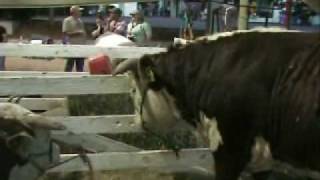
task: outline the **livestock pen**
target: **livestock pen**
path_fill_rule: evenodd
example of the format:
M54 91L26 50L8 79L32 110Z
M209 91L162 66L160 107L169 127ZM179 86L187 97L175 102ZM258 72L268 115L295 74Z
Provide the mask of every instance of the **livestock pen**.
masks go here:
M64 124L67 128L65 132L58 131L52 132L52 138L57 141L67 146L79 148L92 152L88 155L94 171L99 171L141 169L147 169L162 172L180 172L196 170L200 168L206 172L213 173L213 160L211 151L205 148L191 149L184 149L177 158L174 152L167 150L159 150L147 151L134 146L117 141L98 134L144 133L138 114L115 115L69 116L67 110L67 100L66 96L73 95L116 94L122 93L123 94L133 93L135 88L134 84L127 75L118 76L104 75L91 75L87 73L47 72L31 72L5 71L0 73L0 96L19 96L42 95L46 98L23 98L19 104L29 109L39 111L45 111L44 114L50 119L58 121ZM134 58L138 58L145 54L155 53L165 51L163 48L141 47L122 47L106 48L89 45L44 45L16 44L11 43L7 44L1 44L0 48L5 56L24 57L51 57L55 58L78 57L88 57L100 53L106 54L112 59L119 58L123 59ZM90 170L87 164L76 154L61 154L61 165L51 169L47 172L61 172L65 173L72 172L86 171ZM7 98L1 98L0 101L7 101Z

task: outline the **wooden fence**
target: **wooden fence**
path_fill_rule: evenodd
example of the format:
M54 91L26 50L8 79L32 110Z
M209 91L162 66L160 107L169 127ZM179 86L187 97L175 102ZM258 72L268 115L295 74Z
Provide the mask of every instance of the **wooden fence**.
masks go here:
M145 168L153 169L159 171L188 171L195 168L201 168L206 169L210 172L213 166L213 159L211 153L208 149L183 149L178 159L172 151L146 151L136 147L99 135L102 133L114 134L125 133L144 133L140 123L135 114L126 115L84 116L74 117L60 111L67 108L66 95L108 94L121 93L129 93L132 89L127 76L93 75L86 73L42 72L14 72L6 71L0 73L0 96L16 95L20 96L27 95L31 95L58 96L54 98L22 98L20 104L29 109L34 110L44 110L48 118L62 122L68 129L68 131L53 131L53 138L68 145L80 147L98 152L94 154L90 154L89 157L95 170L107 170ZM108 54L112 58L136 58L140 57L144 54L149 54L166 51L162 48L144 48L138 47L104 48L86 45L37 45L15 44L0 44L0 55L10 56L29 57L88 57L100 53ZM85 171L89 169L78 157L72 160L51 170L51 172L64 171L64 172L81 171ZM61 155L61 161L67 158L74 155ZM0 98L0 102L7 101L7 98Z

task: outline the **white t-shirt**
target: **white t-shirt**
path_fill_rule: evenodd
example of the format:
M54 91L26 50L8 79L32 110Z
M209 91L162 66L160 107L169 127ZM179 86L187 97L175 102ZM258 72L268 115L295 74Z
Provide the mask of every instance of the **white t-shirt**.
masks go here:
M136 24L132 22L131 21L128 25L127 32L128 32L127 37L133 37L134 41L139 43L140 42L144 42L148 39L151 39L152 34L152 30L150 24L146 22L140 23L141 24Z

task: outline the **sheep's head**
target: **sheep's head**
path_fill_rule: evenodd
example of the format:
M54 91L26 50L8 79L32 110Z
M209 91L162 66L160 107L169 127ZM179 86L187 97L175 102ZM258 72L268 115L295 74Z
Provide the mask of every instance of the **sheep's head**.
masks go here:
M6 165L6 170L1 171L6 173L3 178L8 179L10 171L17 168L17 167L21 168L22 166L31 162L33 163L39 159L39 156L33 158L34 154L39 154L46 152L49 154L43 154L49 159L44 161L43 158L39 161L38 166L44 169L51 162L49 162L54 151L54 154L57 154L57 148L53 151L50 142L50 134L49 130L62 130L66 128L63 125L57 122L53 122L48 120L44 117L40 115L34 113L24 108L19 105L11 103L0 103L0 148L1 154L0 154L5 161ZM29 179L34 179L40 176L44 172L38 171L33 171L28 173ZM12 173L15 176L19 175L20 169Z
M58 130L61 130L65 128L63 125L57 122L53 122L40 115L34 113L28 110L17 104L9 103L0 103L0 127L1 137L6 139L7 146L14 150L23 144L24 144L31 140L34 135L34 129Z

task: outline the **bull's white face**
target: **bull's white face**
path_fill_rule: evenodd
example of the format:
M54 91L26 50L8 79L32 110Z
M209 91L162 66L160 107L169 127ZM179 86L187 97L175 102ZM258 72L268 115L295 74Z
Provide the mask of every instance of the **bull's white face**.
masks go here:
M137 95L141 97L140 101L136 102L136 106L138 109L142 108L141 114L140 114L142 122L147 129L157 133L164 133L164 134L177 129L181 129L186 127L186 122L182 121L181 116L177 107L175 103L175 100L173 96L171 96L165 88L158 90L154 90L148 87L144 88L142 84L138 82L137 87L139 95Z
M159 133L166 133L177 129L190 130L196 132L199 142L216 150L222 142L222 138L219 132L216 119L210 119L206 117L203 113L201 113L200 122L197 128L192 127L192 126L182 119L180 112L176 105L174 97L169 93L165 87L156 88L152 88L149 83L157 83L157 80L152 73L148 72L147 68L142 69L137 68L141 62L132 60L131 62L127 61L120 64L115 70L114 74L117 74L132 70L136 88L137 88L136 95L140 96L140 100L136 97L135 105L136 109L142 108L142 118L140 118L143 122L145 127L149 130Z
M185 130L187 129L193 131L197 136L199 143L204 145L205 147L209 147L212 151L216 151L219 146L223 144L223 140L218 128L218 121L214 118L209 119L205 114L201 112L200 118L200 122L198 123L197 128L192 127L183 120L177 107L174 101L175 101L174 97L169 94L165 88L157 91L150 89L146 93L144 102L142 106L143 109L142 114L142 119L146 128L151 130L157 133L164 134L168 132L181 129Z
M158 133L166 133L175 130L178 128L184 129L188 126L186 122L182 120L178 109L175 103L175 98L168 92L166 88L161 86L157 81L150 67L143 64L142 59L131 59L123 62L119 64L113 73L114 75L126 72L132 72L132 78L133 76L136 89L134 93L135 105L138 115L143 116L139 119L143 122L144 127L151 131ZM146 63L152 63L152 59L143 59L148 61ZM157 87L152 86L156 84ZM139 110L142 108L142 111Z

